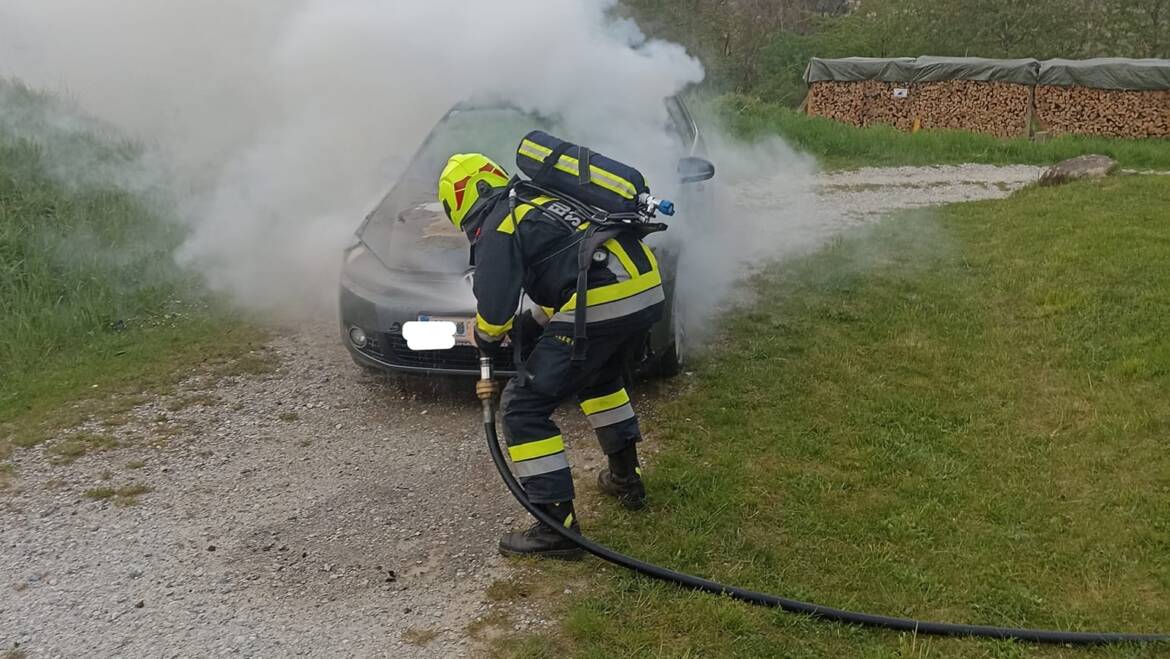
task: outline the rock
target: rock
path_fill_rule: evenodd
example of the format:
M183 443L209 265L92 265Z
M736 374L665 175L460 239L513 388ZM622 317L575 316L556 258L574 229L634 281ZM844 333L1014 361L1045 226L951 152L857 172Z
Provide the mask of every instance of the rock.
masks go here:
M1041 176L1039 181L1041 185L1049 186L1062 184L1074 180L1085 178L1104 178L1116 169L1118 163L1111 158L1101 155L1086 155L1061 162L1045 171Z

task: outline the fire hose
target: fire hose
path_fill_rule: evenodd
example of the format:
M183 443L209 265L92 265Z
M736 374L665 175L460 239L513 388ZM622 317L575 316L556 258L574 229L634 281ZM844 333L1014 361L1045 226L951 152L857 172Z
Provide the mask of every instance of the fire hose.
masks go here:
M1170 642L1170 634L1158 633L1083 632L1018 628L926 621L850 611L730 586L647 563L598 544L564 527L529 501L522 487L509 468L498 440L494 399L488 395L482 397L483 419L489 452L508 490L528 513L580 548L603 560L642 575L694 590L727 597L756 605L780 609L787 612L807 615L818 619L928 635L973 637L1043 643L1079 645ZM494 382L494 371L491 357L480 355L481 383Z

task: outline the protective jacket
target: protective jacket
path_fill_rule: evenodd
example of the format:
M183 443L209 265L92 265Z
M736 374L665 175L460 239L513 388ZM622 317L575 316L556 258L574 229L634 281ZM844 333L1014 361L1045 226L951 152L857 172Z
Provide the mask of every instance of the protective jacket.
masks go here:
M543 196L518 205L513 212L506 194L483 200L482 222L475 222L479 234L473 246L474 292L478 302L476 331L479 341L498 342L510 331L522 290L551 317L552 330L572 327L577 304L580 247L590 225L575 215L569 206L552 197ZM632 233L624 233L607 240L588 257L592 260L587 272L586 319L591 336L620 333L626 328L647 326L660 319L665 299L659 267L651 250Z

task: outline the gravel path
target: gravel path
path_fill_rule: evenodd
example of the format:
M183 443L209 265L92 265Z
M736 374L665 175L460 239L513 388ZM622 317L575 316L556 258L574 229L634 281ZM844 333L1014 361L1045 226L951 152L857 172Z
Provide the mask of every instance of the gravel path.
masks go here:
M865 221L896 210L1003 197L1038 179L1044 168L1028 166L956 165L928 167L866 168L820 175L818 193L836 215L858 221Z
M80 430L115 437L123 447L87 455L68 465L55 464L45 446L19 452L12 460L17 470L15 490L0 493L0 650L18 646L31 657L330 656L381 657L474 656L478 647L467 626L493 610L484 590L513 569L494 553L499 532L522 521L521 511L503 489L486 453L470 385L453 393L411 394L383 379L361 373L349 360L329 322L274 339L270 349L278 368L273 374L212 381L197 377L133 410L128 424L110 428L97 424ZM820 177L820 198L830 211L817 220L822 233L899 208L1004 195L1036 177L1036 168L961 167L850 171ZM579 413L561 413L582 490L589 488L602 459ZM141 484L151 489L135 497L89 498L87 491ZM767 198L769 186L753 187L752 206L777 213L785 200ZM536 610L509 611L515 629L545 624ZM641 409L653 427L653 407L641 393Z

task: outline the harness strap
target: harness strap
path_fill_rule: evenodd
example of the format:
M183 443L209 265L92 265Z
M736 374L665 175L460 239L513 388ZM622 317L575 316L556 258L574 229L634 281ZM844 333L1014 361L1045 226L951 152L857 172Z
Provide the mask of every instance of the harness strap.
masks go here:
M588 344L587 321L588 273L592 264L592 254L607 241L621 234L625 229L621 227L604 227L593 223L587 230L578 253L578 272L576 296L576 307L574 313L574 329L571 361L585 361Z
M544 161L540 170L534 178L537 181L545 181L561 159L573 145L567 142L563 142L556 147Z
M586 147L580 147L578 158L579 163L578 168L578 185L582 187L588 185L591 181L591 165L592 153L590 149Z

